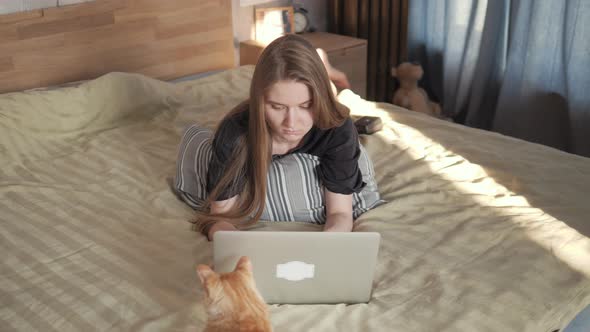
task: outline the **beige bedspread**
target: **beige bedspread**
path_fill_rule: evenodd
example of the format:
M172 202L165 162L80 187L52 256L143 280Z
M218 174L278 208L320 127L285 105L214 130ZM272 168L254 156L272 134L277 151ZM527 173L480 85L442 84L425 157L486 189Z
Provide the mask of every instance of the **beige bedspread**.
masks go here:
M194 269L197 263L211 263L211 244L190 228L191 210L178 200L170 190L180 132L184 126L195 121L212 127L232 106L246 97L253 67L244 67L196 81L174 85L131 74L113 73L75 88L0 95L0 331L199 331L207 318L200 303L202 292ZM564 327L590 300L590 228L587 221L590 214L590 160L538 145L441 121L385 104L368 103L347 90L339 96L357 114L382 115L386 129L362 140L374 161L382 197L390 202L359 217L355 231L379 231L382 238L372 300L366 305L274 305L269 307L275 331L549 331ZM315 226L297 223L264 223L264 229L318 230Z

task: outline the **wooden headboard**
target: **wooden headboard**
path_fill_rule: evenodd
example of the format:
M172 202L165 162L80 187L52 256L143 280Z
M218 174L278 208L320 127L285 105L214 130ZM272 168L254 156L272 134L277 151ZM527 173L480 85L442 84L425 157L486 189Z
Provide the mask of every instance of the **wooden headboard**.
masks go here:
M97 0L75 5L10 14L0 16L0 93L94 78L112 71L134 72L161 79L171 79L207 71L234 67L234 56L231 0Z

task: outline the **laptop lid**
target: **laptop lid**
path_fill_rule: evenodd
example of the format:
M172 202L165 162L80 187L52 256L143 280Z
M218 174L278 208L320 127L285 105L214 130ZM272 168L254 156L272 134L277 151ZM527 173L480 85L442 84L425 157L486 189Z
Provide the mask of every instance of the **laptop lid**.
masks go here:
M219 273L232 272L240 256L248 256L252 262L254 278L258 289L267 303L286 304L316 304L368 302L370 298L380 239L380 234L375 232L293 232L219 231L214 234L213 254L215 270Z

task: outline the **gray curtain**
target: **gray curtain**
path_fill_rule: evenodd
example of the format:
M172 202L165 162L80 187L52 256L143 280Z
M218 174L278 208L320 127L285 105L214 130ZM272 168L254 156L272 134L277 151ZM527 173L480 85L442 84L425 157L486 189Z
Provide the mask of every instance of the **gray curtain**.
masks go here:
M422 83L433 99L441 101L445 114L466 125L491 130L590 157L590 0L584 0L439 0L411 0L409 4L408 35L408 59L422 61L426 73Z

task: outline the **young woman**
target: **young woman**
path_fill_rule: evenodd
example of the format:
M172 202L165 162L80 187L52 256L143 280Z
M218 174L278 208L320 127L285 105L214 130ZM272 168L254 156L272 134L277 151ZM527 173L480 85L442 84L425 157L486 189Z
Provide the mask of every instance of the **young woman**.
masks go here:
M255 68L250 89L250 99L237 106L222 120L213 139L206 176L207 203L198 215L198 224L202 232L211 239L217 230L234 230L257 222L263 214L267 197L267 187L280 188L289 187L270 185L269 167L283 158L293 154L310 155L319 162L307 166L310 174L316 174L319 180L313 186L323 188L322 202L325 209L325 231L351 231L353 224L353 193L359 193L365 186L359 163L361 151L357 133L349 116L349 109L336 100L330 77L339 85L347 88L348 82L344 74L331 67L324 52L315 49L302 37L295 35L286 35L274 41L265 48ZM183 174L190 174L180 166L177 178L177 189L185 201L194 200L183 184L194 180L183 178ZM187 154L194 154L199 152L187 153L187 144L182 143L179 166ZM372 172L372 164L368 173Z

